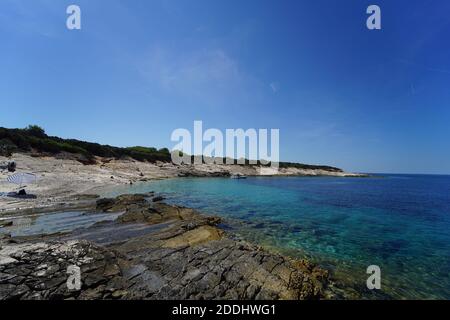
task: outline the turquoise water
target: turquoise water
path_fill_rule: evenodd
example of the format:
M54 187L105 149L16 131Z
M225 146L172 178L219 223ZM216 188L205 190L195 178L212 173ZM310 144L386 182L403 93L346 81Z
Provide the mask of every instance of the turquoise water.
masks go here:
M369 265L379 265L382 273L382 287L377 297L435 299L450 299L450 176L412 175L384 175L383 177L363 178L302 177L268 178L258 177L241 180L222 178L189 178L166 180L137 185L114 191L117 193L154 191L166 194L168 202L195 208L207 213L225 217L226 225L243 238L296 257L307 257L332 270L335 277L349 283L369 297L375 297L365 287L366 269Z

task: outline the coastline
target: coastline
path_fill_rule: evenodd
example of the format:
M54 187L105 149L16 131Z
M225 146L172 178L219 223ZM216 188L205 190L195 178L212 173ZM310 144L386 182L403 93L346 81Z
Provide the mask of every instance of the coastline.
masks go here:
M15 217L41 213L46 214L71 211L113 213L120 214L116 220L99 222L88 228L50 234L37 234L30 236L11 237L7 235L0 236L0 271L7 276L0 287L0 299L20 298L25 299L214 299L341 299L358 297L356 292L348 293L336 286L327 271L305 260L296 260L235 238L221 227L219 218L201 214L192 209L164 204L153 194L120 196L114 199L98 199L98 193L106 188L143 181L178 177L186 173L187 168L164 164L153 164L127 160L111 160L96 166L85 166L72 160L51 158L36 158L18 153L15 157L19 170L29 170L41 178L35 186L29 186L26 191L40 195L37 199L16 199L0 198L0 221L3 225L14 224ZM71 261L79 265L87 278L81 290L74 292L66 291L64 280L67 276L61 265L62 260L64 266ZM187 169L193 176L225 176L233 172L251 175L248 168L236 166L218 168L203 165ZM33 271L24 276L21 267ZM45 253L52 252L50 259ZM112 239L105 243L104 238Z
M97 158L96 164L85 165L68 155L63 153L57 157L49 156L39 156L21 153L16 153L9 159L5 157L0 157L0 162L5 162L13 160L17 163L17 172L33 172L37 177L37 182L26 187L29 193L38 195L37 199L27 199L0 197L0 219L2 214L28 209L33 210L50 208L56 206L71 207L74 199L83 198L91 194L98 194L103 189L117 186L170 178L183 177L225 177L238 174L249 176L272 176L257 167L236 165L188 165L179 166L168 163L159 162L153 163L137 161L129 158L120 160L107 158ZM290 168L281 168L277 176L324 176L347 177L368 177L364 174L321 170ZM0 175L0 192L9 192L17 188L5 181L9 174L3 171Z

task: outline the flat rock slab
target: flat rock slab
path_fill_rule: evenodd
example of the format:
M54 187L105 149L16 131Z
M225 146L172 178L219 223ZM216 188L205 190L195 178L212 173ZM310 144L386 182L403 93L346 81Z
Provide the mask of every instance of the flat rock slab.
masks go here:
M125 285L121 280L121 272L118 259L114 252L85 241L72 241L62 242L50 241L52 242L20 243L0 243L0 300L19 299L36 300L47 299L95 299L112 298L112 294ZM70 275L68 271L71 266L80 267L81 285L80 290L72 289L67 284Z
M333 297L328 288L328 272L305 261L293 260L242 241L231 239L217 226L219 219L201 215L191 209L158 203L152 204L139 195L99 201L103 211L118 210L126 211L117 222L102 224L66 235L59 235L17 239L5 237L0 240L0 300L7 299L268 299L316 299ZM69 276L67 269L72 266L80 267L80 290L69 290L67 283Z
M223 238L223 239L210 241L194 246L189 245L172 248L166 246L167 240L159 241L155 238L154 246L138 249L126 244L116 249L132 258L133 266L129 268L124 268L124 277L131 282L129 289L133 298L164 299L311 299L317 299L323 297L327 274L322 270L304 262L295 262L278 255L272 254L246 243Z

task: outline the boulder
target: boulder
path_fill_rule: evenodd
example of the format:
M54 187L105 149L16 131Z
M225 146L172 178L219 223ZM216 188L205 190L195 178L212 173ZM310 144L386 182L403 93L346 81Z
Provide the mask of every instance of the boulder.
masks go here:
M96 207L97 211L101 211L105 212L109 210L113 207L115 203L115 199L107 198L103 198L96 201Z
M8 163L7 168L9 172L15 172L16 170L16 163L13 161L12 161Z
M131 205L141 204L141 205L146 203L146 195L142 194L136 194L132 195L121 195L114 199L110 198L103 198L96 201L96 207L97 211L108 212L114 212L123 211L127 209Z
M157 196L153 198L152 201L155 202L159 202L165 200L165 198L161 196Z

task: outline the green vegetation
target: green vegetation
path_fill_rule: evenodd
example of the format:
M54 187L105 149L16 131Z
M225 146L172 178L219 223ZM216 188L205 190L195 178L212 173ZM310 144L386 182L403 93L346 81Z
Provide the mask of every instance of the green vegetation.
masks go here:
M169 150L165 148L161 149L141 147L123 148L116 147L72 139L64 139L56 137L48 136L42 128L38 126L29 126L24 129L9 129L0 127L0 155L9 156L13 152L19 152L17 151L28 152L33 151L43 153L48 153L53 155L62 152L66 152L83 156L86 163L94 163L94 156L117 158L130 157L139 161L157 162L156 161L170 162L171 158Z
M341 172L344 170L335 167L320 165L311 165L298 163L284 162L280 162L279 165L280 168L286 168L291 167L289 168L307 169L322 170L336 172Z
M305 169L314 170L322 170L334 172L341 172L344 170L335 167L320 165L311 165L299 163L283 162L279 162L279 168L295 168L302 169L307 170ZM257 164L259 166L269 166L272 164L265 164L261 163L258 159ZM250 161L247 159L245 159L245 165L250 165ZM234 160L235 164L237 164L237 160ZM225 158L224 161L225 163Z
M64 139L57 137L48 136L42 128L35 125L31 125L24 129L9 129L0 127L0 155L9 156L14 152L20 151L25 152L33 151L43 153L48 153L53 155L64 152L83 156L77 159L86 164L95 163L95 156L102 157L119 159L125 157L130 157L138 161L157 162L155 161L171 162L171 155L169 149L165 148L157 150L157 148L137 146L125 148L116 147L72 139ZM280 162L278 167L283 168L292 167L302 169L318 169L335 172L341 172L342 170L338 168L327 166L300 164L301 163ZM244 165L250 165L247 159ZM194 162L194 156L190 157ZM262 164L258 160L258 166Z

